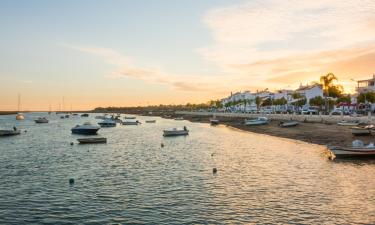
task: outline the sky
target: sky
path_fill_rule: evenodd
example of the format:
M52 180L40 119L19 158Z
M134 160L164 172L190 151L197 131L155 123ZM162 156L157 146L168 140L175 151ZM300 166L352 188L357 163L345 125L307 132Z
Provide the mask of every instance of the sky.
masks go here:
M140 0L110 0L106 1L84 0L51 1L43 0L26 1L16 0L1 0L0 8L0 110L17 110L17 94L21 94L21 110L71 110L84 110L96 107L199 103L225 97L232 92L249 90L253 92L267 88L271 90L290 89L318 80L321 75L332 72L337 76L347 92L354 92L355 80L371 78L375 72L375 1L321 0L254 0L250 1L236 0L160 0L156 1Z

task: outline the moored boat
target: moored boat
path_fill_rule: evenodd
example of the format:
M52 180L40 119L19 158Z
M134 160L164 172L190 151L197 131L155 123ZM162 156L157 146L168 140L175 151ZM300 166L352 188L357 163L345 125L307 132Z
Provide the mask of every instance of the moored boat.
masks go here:
M163 132L163 136L181 136L188 135L189 133L189 131L184 125L183 129L179 129L175 128L168 130L164 130Z
M259 118L249 120L245 120L244 124L247 126L262 125L268 124L269 122L268 118L266 117L257 117Z
M98 123L100 126L101 127L116 127L116 122L110 119L106 119Z
M182 117L177 117L173 119L179 121L181 120L184 120L184 118Z
M293 127L299 125L299 122L297 121L282 121L284 122L280 122L279 125L281 127L285 128L289 127Z
M34 119L35 123L47 123L50 121L46 118L44 117L41 117L37 118L35 121Z
M132 120L137 118L134 116L125 116L124 119L127 120Z
M90 144L103 143L107 143L107 139L105 138L100 137L96 138L81 138L76 140L81 144Z
M87 122L82 125L77 125L71 129L72 133L77 134L93 135L97 134L97 131L101 128L98 126L92 125L91 123Z
M371 135L371 131L373 128L373 126L369 125L370 126L358 127L360 126L352 127L351 126L351 131L353 135Z
M137 120L135 121L130 120L126 120L122 122L122 125L137 125L141 123Z
M80 117L89 117L89 114L85 113L80 115L82 116Z
M157 121L155 120L147 120L144 122L149 123L155 123Z
M336 124L343 126L355 126L359 125L359 121L346 121L344 120L339 122Z
M213 125L218 125L219 124L219 120L214 118L211 118L210 120L210 124Z
M15 127L14 126L13 130L0 130L0 136L10 136L19 135L21 132L21 130L19 130Z
M370 143L369 145L364 145L362 141L356 140L355 139L352 146L342 146L344 147L336 146L332 146L328 147L328 148L332 154L336 157L359 157L357 156L364 157L374 157L375 155L375 147L374 143Z

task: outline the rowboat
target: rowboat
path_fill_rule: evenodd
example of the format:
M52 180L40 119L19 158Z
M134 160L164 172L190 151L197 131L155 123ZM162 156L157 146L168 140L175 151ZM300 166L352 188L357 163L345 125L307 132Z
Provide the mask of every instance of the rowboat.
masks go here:
M141 123L137 120L138 121L132 121L126 120L122 122L122 125L137 125Z
M81 144L91 144L102 143L106 143L107 141L107 139L105 138L80 138L82 139L77 139L77 141Z
M357 126L355 127L351 127L351 131L353 135L371 135L371 131L374 127L373 125L369 125L367 126L361 127Z
M284 122L280 122L279 126L285 128L289 127L293 127L299 125L299 122L297 121L286 121Z
M18 135L22 132L20 130L14 129L12 130L0 130L0 136L11 136Z
M257 119L245 120L244 124L247 126L262 125L268 124L269 122L268 118L266 117L258 117Z
M363 157L364 156L375 156L375 147L374 143L370 143L369 145L364 145L362 141L358 140L354 140L352 146L343 146L345 147L334 146L328 147L328 148L332 154L336 157L342 157L359 156Z
M337 123L338 125L345 126L355 126L359 125L359 121L347 121L343 120L343 121Z
M210 124L213 125L218 125L219 124L219 120L217 119L211 118L210 120Z
M48 123L49 122L48 119L47 119L44 117L40 117L34 121L36 122L34 123Z
M164 130L163 132L163 136L167 137L168 136L181 136L188 135L189 133L189 131L184 125L183 129L179 129L175 128L168 130Z

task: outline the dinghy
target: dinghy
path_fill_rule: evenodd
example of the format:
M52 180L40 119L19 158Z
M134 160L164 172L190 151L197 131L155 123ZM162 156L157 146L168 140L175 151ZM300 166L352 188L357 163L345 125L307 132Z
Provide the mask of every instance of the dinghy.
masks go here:
M76 140L81 144L90 144L105 143L108 141L106 140L108 139L104 138L98 137L100 138L81 138Z
M189 133L189 131L184 125L183 129L179 129L175 128L168 130L164 130L163 132L163 136L167 137L168 136L181 136L188 135Z
M355 140L354 142L353 140L352 146L343 146L345 147L334 146L328 147L328 148L332 154L336 157L351 157L355 156L355 157L359 156L364 157L374 157L375 155L375 147L374 143L370 143L370 144L365 146L363 142L359 140Z
M116 127L116 122L110 119L106 119L98 123L100 126L101 127Z
M279 126L285 128L289 127L293 127L299 125L299 122L297 121L283 121L285 122L280 122Z
M351 131L353 135L371 135L371 130L375 127L372 125L366 125L368 126L361 127L357 126L355 127L351 127Z
M0 136L11 136L18 135L22 132L16 128L12 129L14 130L0 130Z
M262 125L268 124L269 122L268 118L266 117L258 117L257 119L245 120L244 124L247 126Z
M177 117L173 119L179 121L184 120L184 118L182 117Z
M34 121L36 122L34 123L48 123L49 122L48 119L47 119L44 117L40 117Z
M135 121L134 121L126 120L122 122L122 125L137 125L141 123L137 120Z
M147 120L144 122L149 123L155 123L157 121L155 120Z
M343 126L355 126L359 125L359 121L346 121L344 120L339 122L336 124Z

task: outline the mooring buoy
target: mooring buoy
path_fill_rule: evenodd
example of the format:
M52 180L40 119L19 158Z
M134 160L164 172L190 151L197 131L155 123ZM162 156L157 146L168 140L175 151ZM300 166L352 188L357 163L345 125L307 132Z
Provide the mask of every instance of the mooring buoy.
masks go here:
M75 181L74 178L70 178L69 180L69 184L72 185L73 185Z

